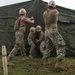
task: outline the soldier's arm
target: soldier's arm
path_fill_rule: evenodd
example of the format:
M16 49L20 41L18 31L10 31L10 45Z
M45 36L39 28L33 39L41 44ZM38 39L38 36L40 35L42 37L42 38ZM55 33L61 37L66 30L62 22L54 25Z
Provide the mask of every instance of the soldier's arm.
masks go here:
M28 19L33 20L34 20L34 17L32 17Z
M30 19L31 18L26 18L25 20L26 22L34 24L34 20Z
M27 39L29 44L30 40L31 42L30 32Z
M45 21L45 13L44 11L43 15L44 23Z
M14 26L14 30L18 30L19 26L18 28L19 24L19 18L15 21Z
M45 21L46 15L46 10L43 14L43 18L45 23L46 23L46 19Z
M38 41L40 42L44 39L44 35L45 37L43 30L41 33Z
M57 10L56 9L56 14L59 15L59 11Z

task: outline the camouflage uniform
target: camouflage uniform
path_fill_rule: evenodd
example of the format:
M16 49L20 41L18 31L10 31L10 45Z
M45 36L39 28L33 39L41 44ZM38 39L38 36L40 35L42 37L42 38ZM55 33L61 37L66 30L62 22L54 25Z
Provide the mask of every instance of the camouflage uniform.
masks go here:
M35 37L35 33L30 32L27 39L30 46L30 53L28 54L33 55L34 55L35 49L35 42L34 44Z
M45 43L44 39L45 37L44 32L41 30L38 35L38 37L36 33L35 39L40 41L35 44L38 45L38 43L40 47L40 51L42 55L44 55L44 51Z
M53 45L55 46L57 54L57 59L63 59L63 58L65 55L65 43L61 35L58 31L57 24L58 17L57 17L59 13L57 10L58 9L53 8L55 9L49 10L51 9L47 9L47 11L45 11L43 15L46 27L45 25L45 27L46 31L45 29L45 36L46 48L44 56L44 58L49 58L50 56Z
M18 50L21 50L21 53L23 57L23 60L25 60L24 56L26 55L25 52L24 39L24 34L26 31L26 23L32 23L33 25L34 21L32 16L31 18L26 17L26 13L27 13L25 9L23 8L22 7L19 11L20 17L15 21L14 30L16 30L15 35L16 38L14 47L8 56L8 65L13 65L11 61L11 58L16 54Z
M45 41L42 41L40 45L40 51L43 57L45 50Z
M41 30L39 39L41 40L40 47L40 51L43 56L44 54L45 49L44 51L45 44L45 41L44 40L45 36L43 30L42 32Z
M25 54L25 50L24 37L24 33L22 31L18 30L17 32L16 30L15 37L16 38L14 47L10 53L8 57L12 58L18 51L19 50L20 50L23 57L27 54Z
M44 56L44 58L46 58L50 57L51 51L53 47L53 44L55 46L57 54L57 59L63 59L63 58L65 55L65 43L62 37L59 33L57 29L49 29L45 31L45 36L46 48Z
M48 9L45 11L43 15L45 24L45 30L46 28L45 33L45 37L46 47L44 55L43 59L44 57L44 63L42 64L46 65L51 63L48 61L48 59L50 56L53 46L55 46L57 55L57 60L55 65L55 69L63 70L67 71L67 69L62 63L62 59L64 58L65 54L65 45L66 45L61 35L58 31L57 20L58 22L58 15L59 13L57 9L56 10L56 5L54 1L52 0L51 0L48 5Z
M11 52L10 53L8 57L8 59L12 58L17 52L18 50L22 49L21 52L22 56L25 56L25 52L24 39L24 34L26 31L26 22L25 24L26 20L26 17L21 18L20 16L16 21L18 22L17 26L18 24L17 28L14 24L14 29L16 30L15 34L16 40L15 41L15 45Z

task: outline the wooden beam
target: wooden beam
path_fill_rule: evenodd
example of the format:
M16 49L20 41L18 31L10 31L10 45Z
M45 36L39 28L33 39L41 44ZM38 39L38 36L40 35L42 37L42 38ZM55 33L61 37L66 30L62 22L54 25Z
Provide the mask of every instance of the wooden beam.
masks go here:
M2 56L3 68L4 75L8 75L8 71L7 64L7 58L6 47L4 46L2 46Z

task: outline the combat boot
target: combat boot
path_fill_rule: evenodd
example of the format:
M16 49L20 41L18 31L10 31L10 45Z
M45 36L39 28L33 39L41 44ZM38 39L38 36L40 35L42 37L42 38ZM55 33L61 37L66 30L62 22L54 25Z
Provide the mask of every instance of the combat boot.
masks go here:
M7 65L10 66L14 66L15 64L11 62L7 62Z
M10 66L14 66L15 64L11 62L11 59L13 58L9 57L8 56L8 60L7 65Z
M29 59L29 57L25 56L23 57L22 58L23 62L24 61Z
M67 69L61 62L57 62L55 65L55 69L58 69L63 71L67 71Z
M52 63L48 61L48 58L45 58L43 63L44 67L46 65L50 65Z
M31 55L29 55L29 58L33 58L33 56Z
M24 57L22 57L23 62L25 60L27 59Z

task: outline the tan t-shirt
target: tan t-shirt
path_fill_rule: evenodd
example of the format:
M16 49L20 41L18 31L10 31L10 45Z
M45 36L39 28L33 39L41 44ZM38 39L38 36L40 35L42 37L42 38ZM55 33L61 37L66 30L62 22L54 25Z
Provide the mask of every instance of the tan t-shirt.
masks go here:
M45 36L43 31L41 31L39 36L39 40L42 41L45 39Z
M36 35L35 39L39 40L40 42L44 40L45 39L45 35L43 31L41 30L39 33L38 38L36 33L35 37Z
M33 42L35 39L35 33L30 32L28 36L28 38L32 40Z
M26 17L20 17L20 22L19 27L20 25L19 30L21 30L25 32L26 32Z

